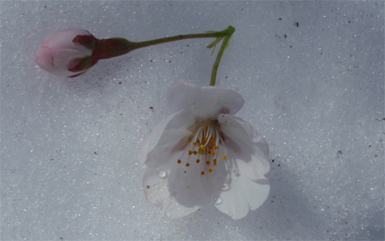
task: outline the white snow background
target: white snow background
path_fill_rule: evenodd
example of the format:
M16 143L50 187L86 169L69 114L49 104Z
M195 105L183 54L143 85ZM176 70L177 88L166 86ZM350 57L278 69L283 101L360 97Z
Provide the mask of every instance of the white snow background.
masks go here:
M160 1L154 2L114 1L1 1L1 240L189 240L293 240L384 239L384 49L384 2L275 2ZM157 208L144 197L141 182L145 166L138 164L137 154L146 135L155 125L170 114L165 102L165 90L178 78L207 86L218 48L213 56L205 46L215 39L184 40L136 50L124 56L101 61L85 74L75 78L57 77L42 70L33 62L33 55L48 33L72 27L88 30L98 38L124 37L132 41L141 41L168 36L224 29L229 25L235 26L236 30L219 66L217 86L239 91L245 99L245 105L237 115L248 122L265 137L270 147L271 169L268 175L271 185L270 195L263 205L239 221L234 221L213 206L206 206L191 215L176 220L161 216Z

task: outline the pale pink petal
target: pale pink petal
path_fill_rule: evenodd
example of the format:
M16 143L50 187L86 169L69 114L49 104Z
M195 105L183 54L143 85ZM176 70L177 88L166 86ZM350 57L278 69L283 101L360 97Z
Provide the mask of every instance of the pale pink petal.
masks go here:
M212 162L208 165L204 165L203 170L205 173L204 178L201 178L202 186L206 194L213 204L217 202L220 195L224 191L228 191L231 187L230 183L231 179L231 172L233 168L233 163L228 160L223 160L219 159L217 162L217 165L214 166ZM208 172L209 167L211 170L211 172ZM221 150L221 146L220 148L217 150Z
M216 166L210 166L213 172L205 174L206 178L202 179L202 186L212 202L217 209L236 220L245 217L250 210L254 210L261 206L266 199L270 188L268 180L266 178L255 181L251 180L245 175L239 172L239 168L236 161L230 152L226 160L220 160ZM224 153L220 146L221 153Z
M270 169L270 165L268 159L268 147L266 142L262 136L257 132L247 123L241 119L230 115L221 115L217 118L225 138L225 143L228 154L228 158L234 160L234 164L240 173L246 176L252 180L256 180L263 179Z
M257 181L253 181L243 175L233 174L231 176L230 189L226 191L221 192L218 198L219 200L215 206L217 209L233 218L235 220L237 220L244 217L248 214L249 210L255 210L263 204L267 198L269 193L270 187L267 179Z
M201 179L203 178L200 174L202 167L202 163L196 163L195 159L188 155L183 155L183 151L179 151L170 156L170 161L167 162L157 167L147 166L144 176L143 182L143 186L147 199L159 207L166 216L173 218L178 218L190 214L208 202L208 197L202 187ZM179 159L181 163L176 162ZM188 166L185 164L189 163Z
M45 47L44 45L40 45L37 51L34 55L34 59L35 63L39 65L43 69L52 74L63 76L69 76L84 72L86 71L72 72L68 70L75 66L70 66L71 60L78 58L83 58L84 54L78 51L72 49L54 48L53 49Z
M174 182L175 180L169 181L170 175L176 175L173 173L171 174L171 172L167 166L158 169L150 167L147 167L144 174L143 183L143 188L147 199L160 209L162 213L168 217L173 218L177 218L185 216L197 210L201 206L195 205L185 206L179 203L180 200L178 200L173 196L178 196L183 197L187 200L189 200L182 191L177 188L173 188L171 193L169 189L170 182ZM180 183L179 179L176 184Z
M172 153L178 151L177 143L185 143L191 134L191 130L188 129L195 124L193 117L190 112L183 110L178 112L173 114L167 118L159 124L152 130L150 135L144 143L143 147L139 154L139 158L141 162L151 166L158 166L165 162L169 160ZM180 146L179 149L184 147Z
M211 86L206 86L202 87L194 85L186 81L178 80L168 88L167 96L168 104L173 111L178 111L182 109L191 110L197 121L204 120L216 119L219 114L231 114L233 115L240 110L244 103L243 97L235 91Z
M88 31L79 29L71 28L72 29L67 29L55 32L48 35L44 38L44 40L43 44L45 47L52 48L63 48L72 49L77 51L83 53L83 56L89 56L93 52L82 45L77 43L73 43L73 40L76 36L81 35L91 36L92 35Z

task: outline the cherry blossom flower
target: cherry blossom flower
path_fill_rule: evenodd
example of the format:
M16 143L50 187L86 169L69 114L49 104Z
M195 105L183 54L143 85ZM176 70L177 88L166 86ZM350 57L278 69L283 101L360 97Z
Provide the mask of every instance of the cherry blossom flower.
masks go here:
M166 216L176 218L188 215L208 203L212 203L219 210L236 220L245 217L250 210L255 210L263 204L269 193L270 186L268 180L265 176L270 168L268 160L268 145L262 136L251 127L248 123L234 115L240 110L244 103L243 97L235 91L211 86L200 87L184 81L176 81L169 89L167 94L168 104L175 113L164 120L154 128L145 142L140 154L140 161L146 165L143 181L143 188L147 199L159 207Z

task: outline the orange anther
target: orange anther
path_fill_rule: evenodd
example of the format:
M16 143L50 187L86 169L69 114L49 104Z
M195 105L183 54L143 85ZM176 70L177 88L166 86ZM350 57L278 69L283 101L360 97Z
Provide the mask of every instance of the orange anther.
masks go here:
M198 159L197 158L196 163L199 163L201 161Z
M209 167L208 172L212 172L212 168L210 168Z
M181 162L181 160L179 158L177 162L179 165Z
M221 159L222 157L222 160L226 160L227 156L226 158L226 155L222 155Z

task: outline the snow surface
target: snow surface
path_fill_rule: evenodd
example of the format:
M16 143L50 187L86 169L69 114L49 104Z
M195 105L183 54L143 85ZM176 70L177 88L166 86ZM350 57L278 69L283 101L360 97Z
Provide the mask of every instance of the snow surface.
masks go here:
M161 1L155 2L111 1L1 1L1 240L83 240L87 239L102 240L223 240L260 239L289 240L384 239L384 64L384 2L217 2ZM238 114L266 137L270 147L271 169L270 173L271 191L267 201L258 209L239 221L234 221L211 206L206 206L189 216L176 220L160 216L157 208L145 199L141 185L144 166L138 164L137 153L146 134L162 119L170 114L165 102L165 90L178 78L207 86L216 54L210 56L211 50L205 48L213 39L186 40L140 49L121 57L101 61L84 75L72 79L54 76L37 67L32 56L46 35L54 31L74 27L88 30L98 38L125 37L134 42L175 35L225 29L229 25L235 26L236 30L219 66L217 86L237 90L246 100L245 106Z

